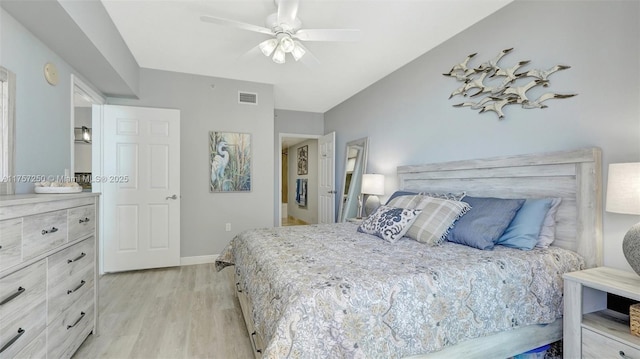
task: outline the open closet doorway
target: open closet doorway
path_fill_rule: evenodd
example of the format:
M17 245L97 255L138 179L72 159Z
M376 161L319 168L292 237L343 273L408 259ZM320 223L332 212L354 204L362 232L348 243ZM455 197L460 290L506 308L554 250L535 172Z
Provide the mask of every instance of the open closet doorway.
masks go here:
M319 223L318 218L318 140L321 136L315 135L289 134L280 134L279 164L280 172L280 187L278 199L279 226L314 224Z

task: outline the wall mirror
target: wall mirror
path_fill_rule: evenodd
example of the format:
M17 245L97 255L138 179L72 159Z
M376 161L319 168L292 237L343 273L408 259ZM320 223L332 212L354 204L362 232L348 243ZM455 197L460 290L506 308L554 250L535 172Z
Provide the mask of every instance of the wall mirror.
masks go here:
M361 206L361 187L363 174L366 172L368 145L369 139L366 137L346 143L346 152L344 175L342 185L340 207L339 211L338 222L343 222L350 218L358 217L360 215L359 211Z
M13 194L15 190L14 187L14 181L11 177L15 175L14 171L15 149L14 145L15 127L15 75L0 65L0 195L5 194Z

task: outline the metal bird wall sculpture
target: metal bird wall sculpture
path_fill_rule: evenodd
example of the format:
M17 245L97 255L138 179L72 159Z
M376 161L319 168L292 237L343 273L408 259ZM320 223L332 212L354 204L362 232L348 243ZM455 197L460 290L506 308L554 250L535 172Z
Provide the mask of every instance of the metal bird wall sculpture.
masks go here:
M518 104L525 109L543 109L549 107L542 102L552 99L562 99L576 96L576 94L564 94L549 92L539 95L532 91L531 99L527 96L527 92L540 86L549 87L549 76L561 70L570 69L568 65L557 65L545 70L537 69L522 70L522 72L517 72L523 67L528 65L530 60L520 61L510 67L504 67L499 64L507 54L512 53L513 47L502 51L494 58L486 61L475 67L469 64L475 57L477 53L470 54L461 62L453 66L449 72L442 75L454 78L462 84L450 94L449 99L459 95L469 98L476 98L476 102L465 102L454 104L453 107L468 107L474 110L480 110L479 113L488 112L494 112L498 115L498 119L502 119L506 116L503 111L504 106Z

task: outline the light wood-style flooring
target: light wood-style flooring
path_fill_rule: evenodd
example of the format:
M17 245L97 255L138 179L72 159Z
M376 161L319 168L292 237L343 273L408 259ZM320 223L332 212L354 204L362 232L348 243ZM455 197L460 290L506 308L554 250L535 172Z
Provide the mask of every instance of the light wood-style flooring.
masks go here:
M238 300L235 296L232 279L233 269L229 268L217 273L213 264L197 265L110 274L102 276L99 282L100 287L98 336L90 335L76 353L73 358L115 358L119 359L134 358L205 358L244 359L253 357L250 340L246 330Z

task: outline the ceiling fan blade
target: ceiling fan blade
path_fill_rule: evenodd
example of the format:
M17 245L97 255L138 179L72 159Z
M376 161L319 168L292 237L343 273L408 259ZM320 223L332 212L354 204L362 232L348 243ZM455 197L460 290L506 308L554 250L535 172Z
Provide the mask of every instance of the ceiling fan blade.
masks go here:
M225 19L212 16L205 15L200 17L201 21L206 22L212 23L220 25L234 27L240 29L261 33L269 35L273 35L272 30L259 26L251 24L241 22L233 20Z
M299 0L277 0L278 7L277 16L277 20L279 24L285 23L286 24L293 24L297 16Z
M361 36L360 30L356 29L303 29L296 32L293 37L303 41L341 41L348 42L359 41Z
M307 48L303 45L299 43L297 45L301 47L305 50L305 54L300 60L304 65L310 68L315 68L321 64L320 60Z

